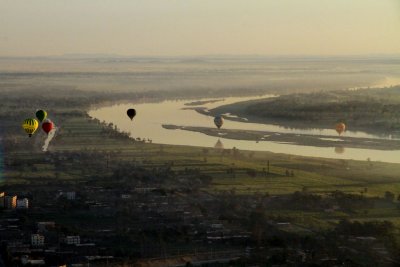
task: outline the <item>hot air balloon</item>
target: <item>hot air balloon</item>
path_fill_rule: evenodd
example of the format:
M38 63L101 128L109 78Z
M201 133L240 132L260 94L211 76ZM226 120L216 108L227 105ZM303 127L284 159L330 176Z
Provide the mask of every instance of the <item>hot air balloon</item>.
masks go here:
M340 123L336 124L335 128L338 134L341 135L344 131L345 133L346 127L347 126L343 123Z
M27 134L31 137L37 129L39 125L39 123L36 119L30 118L29 119L25 119L22 125L23 128Z
M47 134L49 134L50 131L53 130L54 126L54 124L51 120L47 119L42 123L42 127L43 131Z
M221 128L224 122L224 121L223 117L219 116L217 116L214 118L214 122L215 124L218 128L219 129Z
M43 110L37 110L36 112L36 116L39 121L41 122L46 119L47 115L47 112Z
M136 110L134 109L128 109L127 112L128 117L132 120L133 120L133 119L136 115Z

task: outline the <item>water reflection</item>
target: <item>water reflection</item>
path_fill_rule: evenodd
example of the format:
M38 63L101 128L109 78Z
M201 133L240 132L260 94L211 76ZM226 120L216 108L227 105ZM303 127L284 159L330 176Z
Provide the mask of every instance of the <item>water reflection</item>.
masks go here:
M342 146L336 146L334 150L336 154L344 154L345 152L345 148Z
M224 149L224 146L221 140L219 138L218 140L214 146L215 149L222 150Z

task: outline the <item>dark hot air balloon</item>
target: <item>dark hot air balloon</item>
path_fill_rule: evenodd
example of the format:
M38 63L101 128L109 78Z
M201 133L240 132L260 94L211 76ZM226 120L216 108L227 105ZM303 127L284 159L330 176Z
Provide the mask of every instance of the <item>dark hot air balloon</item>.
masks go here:
M132 120L133 120L133 119L136 115L136 110L134 109L128 109L127 112L128 117Z
M223 117L219 116L217 116L214 118L214 122L215 124L218 128L219 129L220 129L224 122L224 121Z
M36 112L36 116L39 121L41 122L46 119L47 115L47 112L43 110L37 110Z

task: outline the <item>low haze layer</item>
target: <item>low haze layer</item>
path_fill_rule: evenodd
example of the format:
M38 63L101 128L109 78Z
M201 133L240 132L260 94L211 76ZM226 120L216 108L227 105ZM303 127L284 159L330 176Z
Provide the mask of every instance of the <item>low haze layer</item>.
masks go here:
M0 56L23 56L56 55L74 53L100 53L130 55L200 55L209 54L320 55L367 54L387 54L400 53L400 3L396 0L358 0L354 1L340 0L313 0L291 1L256 0L244 1L235 0L169 1L160 0L142 1L122 0L118 1L78 0L64 1L38 0L36 1L0 1Z

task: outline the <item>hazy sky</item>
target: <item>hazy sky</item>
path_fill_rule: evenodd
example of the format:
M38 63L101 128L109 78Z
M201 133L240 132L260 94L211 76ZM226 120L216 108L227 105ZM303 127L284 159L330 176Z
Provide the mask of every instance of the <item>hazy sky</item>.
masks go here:
M154 56L229 54L291 55L335 55L358 54L385 54L400 53L400 0L25 0L0 0L0 56L21 56L58 55L68 53L108 53L125 55Z

